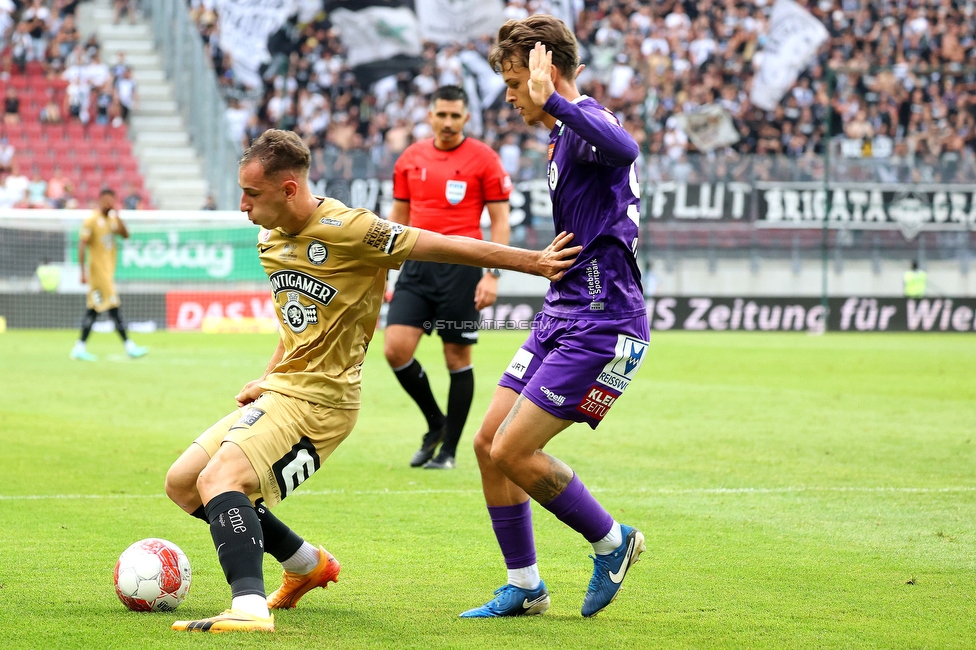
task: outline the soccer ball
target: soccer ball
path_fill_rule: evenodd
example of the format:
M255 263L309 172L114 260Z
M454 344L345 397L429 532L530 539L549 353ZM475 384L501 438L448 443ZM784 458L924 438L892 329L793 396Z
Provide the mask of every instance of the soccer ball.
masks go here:
M114 569L115 590L122 603L131 610L167 612L175 610L184 599L191 585L191 567L188 559L181 549L171 542L162 539L150 538L133 543L121 555Z

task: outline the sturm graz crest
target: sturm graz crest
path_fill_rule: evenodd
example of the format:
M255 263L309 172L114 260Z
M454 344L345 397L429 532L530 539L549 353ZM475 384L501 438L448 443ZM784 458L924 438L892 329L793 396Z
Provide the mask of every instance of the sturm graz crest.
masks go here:
M317 311L314 305L305 306L299 300L299 293L295 291L290 291L286 293L287 301L280 307L284 322L293 332L299 333L305 330L309 324L317 324Z
M329 254L325 245L317 241L312 241L307 248L307 258L310 263L317 266L323 264L328 258Z

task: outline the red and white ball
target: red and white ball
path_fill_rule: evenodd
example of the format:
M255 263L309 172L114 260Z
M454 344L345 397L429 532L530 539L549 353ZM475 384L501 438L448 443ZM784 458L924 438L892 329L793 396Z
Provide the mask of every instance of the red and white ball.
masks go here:
M169 612L175 610L184 599L191 585L191 567L188 559L181 549L173 543L163 539L149 538L134 543L122 553L115 567L114 578L116 592L120 600L131 610Z

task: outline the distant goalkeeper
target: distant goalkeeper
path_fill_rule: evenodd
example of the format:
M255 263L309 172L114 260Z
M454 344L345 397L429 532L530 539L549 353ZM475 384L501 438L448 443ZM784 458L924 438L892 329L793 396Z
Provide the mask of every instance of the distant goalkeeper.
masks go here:
M116 263L116 235L127 239L130 234L115 208L117 196L111 188L103 188L99 196L99 207L82 224L79 235L78 257L81 270L80 280L82 284L90 284L86 302L87 310L82 320L81 333L70 354L71 359L96 362L97 356L87 351L86 342L92 327L99 314L107 311L124 343L127 354L133 358L143 357L148 349L139 346L129 339L119 311L120 299L115 287L114 278Z

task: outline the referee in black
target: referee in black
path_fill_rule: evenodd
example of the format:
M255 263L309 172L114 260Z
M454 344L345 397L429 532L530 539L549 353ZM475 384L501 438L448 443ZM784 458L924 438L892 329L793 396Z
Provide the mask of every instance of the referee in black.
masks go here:
M427 432L409 464L430 469L454 469L457 446L473 399L475 385L470 346L477 342L479 311L495 303L499 271L432 262L407 261L401 268L388 312L384 355L404 389L415 401L426 419ZM459 235L481 239L481 215L487 206L492 242L508 244L511 182L496 152L483 143L465 136L462 129L469 118L466 92L458 86L444 86L433 92L428 116L434 137L413 144L399 157L394 170L394 201L390 221L449 235ZM440 409L422 365L413 357L422 335L435 331L440 335L450 380L446 414Z

